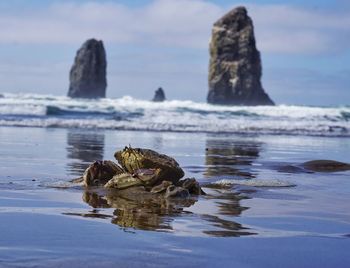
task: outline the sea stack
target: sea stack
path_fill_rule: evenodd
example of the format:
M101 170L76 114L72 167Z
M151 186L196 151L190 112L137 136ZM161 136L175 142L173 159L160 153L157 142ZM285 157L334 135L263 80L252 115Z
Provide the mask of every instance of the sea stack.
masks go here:
M107 64L106 59L106 55L104 47L103 42L95 39L88 39L77 52L73 65L70 71L70 84L68 94L69 97L78 98L104 98L106 95L106 89L107 85L106 76L106 70Z
M224 105L274 105L274 103L265 92L260 81L262 73L260 54L255 45L254 29L252 20L248 15L245 7L237 7L226 14L213 25L212 34L210 45L209 85L209 90L207 98L208 103Z
M162 102L166 99L165 96L164 90L161 87L159 88L155 91L155 93L154 97L152 101L155 102Z

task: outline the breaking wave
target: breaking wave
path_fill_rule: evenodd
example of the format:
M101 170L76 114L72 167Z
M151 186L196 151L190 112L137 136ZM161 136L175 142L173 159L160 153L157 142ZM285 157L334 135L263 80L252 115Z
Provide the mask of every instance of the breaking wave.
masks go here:
M282 134L350 137L350 107L346 106L340 107L323 107L289 106L285 105L248 107L242 106L218 106L190 101L180 101L176 100L159 103L135 99L128 96L117 99L103 99L97 100L73 99L66 97L31 94L5 94L4 98L0 98L0 126L85 128L133 130L166 131L193 132L233 133L252 134Z

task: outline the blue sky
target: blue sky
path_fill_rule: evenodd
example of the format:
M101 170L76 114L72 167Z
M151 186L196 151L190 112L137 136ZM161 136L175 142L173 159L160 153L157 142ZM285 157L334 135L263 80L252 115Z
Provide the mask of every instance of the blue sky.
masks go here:
M229 10L239 5L245 5L254 22L257 45L262 54L263 74L262 82L265 89L274 101L280 104L326 105L350 104L350 4L346 1L303 1L299 0L289 1L268 0L260 1L194 0L125 0L93 1L71 0L58 1L48 0L13 0L0 2L0 77L1 81L0 92L28 92L65 95L68 87L68 74L77 50L86 39L93 37L103 40L107 51L108 63L108 83L107 96L114 97L129 95L138 98L151 99L156 88L162 86L165 90L168 99L191 99L197 101L205 101L207 92L208 46L212 24Z

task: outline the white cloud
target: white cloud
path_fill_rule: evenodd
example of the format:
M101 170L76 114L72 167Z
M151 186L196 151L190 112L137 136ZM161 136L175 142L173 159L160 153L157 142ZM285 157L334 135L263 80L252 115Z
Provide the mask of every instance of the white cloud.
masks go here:
M212 24L228 10L216 4L202 0L156 0L145 6L132 8L112 2L56 3L44 9L22 11L21 14L10 15L0 11L0 26L2 30L0 37L0 43L58 43L79 44L84 40L91 37L99 38L111 43L132 43L141 45L145 43L193 48L207 49ZM318 53L348 48L350 36L350 12L337 13L333 11L324 12L293 7L288 5L248 5L249 13L252 17L255 24L258 46L263 52L292 53Z
M331 10L316 10L304 9L286 5L249 5L249 12L253 18L256 30L256 38L260 49L265 52L290 53L308 53L315 54L325 52L332 53L349 48L350 32L350 10L345 10L342 12ZM343 42L345 38L348 42Z
M212 22L223 13L220 7L210 3L198 0L157 0L142 8L129 8L120 4L91 2L81 4L73 3L57 3L44 10L29 11L19 16L14 15L0 14L0 26L2 30L0 37L0 43L76 43L91 37L99 38L111 43L141 43L145 42L149 43L164 44L187 47L207 47L210 30Z

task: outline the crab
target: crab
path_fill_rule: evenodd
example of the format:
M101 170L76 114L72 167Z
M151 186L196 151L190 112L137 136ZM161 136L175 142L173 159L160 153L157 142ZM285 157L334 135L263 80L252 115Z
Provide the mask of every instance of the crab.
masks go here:
M133 174L140 169L159 169L156 181L160 183L161 181L166 180L176 183L184 176L184 172L181 168L176 160L168 156L149 149L133 148L129 146L120 151L117 151L114 155L118 162L123 168L127 173Z
M122 173L116 175L111 179L103 186L106 188L115 188L120 190L125 189L130 187L141 186L149 186L153 185L160 179L159 176L161 170L159 169L136 169L132 174L127 172Z
M195 179L191 178L180 180L184 175L184 172L176 161L176 160L168 156L149 149L135 148L129 146L115 153L115 157L118 161L119 165L111 161L96 161L88 167L84 173L83 177L79 178L83 181L84 186L103 186L106 188L112 188L122 190L140 187L146 191L155 194L165 194L166 197L186 197L192 194L199 195L204 193Z
M115 175L124 173L124 170L118 165L112 161L106 160L102 161L96 161L89 166L85 171L82 177L78 178L83 181L84 186L102 186L106 184L109 180L113 178Z

